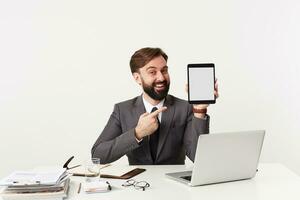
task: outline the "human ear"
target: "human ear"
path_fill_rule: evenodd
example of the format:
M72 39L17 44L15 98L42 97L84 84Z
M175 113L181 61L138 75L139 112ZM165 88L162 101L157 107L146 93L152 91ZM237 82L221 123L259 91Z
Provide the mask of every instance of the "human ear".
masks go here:
M135 72L132 74L136 82L140 85L142 84L140 74L137 72Z

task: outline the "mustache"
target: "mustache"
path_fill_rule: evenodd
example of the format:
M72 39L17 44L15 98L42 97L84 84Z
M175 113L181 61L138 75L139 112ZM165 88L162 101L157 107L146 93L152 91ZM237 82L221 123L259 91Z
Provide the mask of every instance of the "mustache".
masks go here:
M161 81L159 82L155 82L151 85L154 86L158 84L160 84L167 85L167 81Z

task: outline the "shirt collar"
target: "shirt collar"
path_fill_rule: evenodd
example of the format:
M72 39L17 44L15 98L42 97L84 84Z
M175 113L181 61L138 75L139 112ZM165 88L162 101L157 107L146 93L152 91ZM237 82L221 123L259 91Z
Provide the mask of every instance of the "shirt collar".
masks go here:
M146 111L146 112L151 113L151 111L153 107L157 107L157 109L161 108L161 106L162 108L165 100L166 99L161 100L158 104L154 106L147 101L142 94L143 105L144 104ZM162 113L159 113L158 117L161 122L161 117Z

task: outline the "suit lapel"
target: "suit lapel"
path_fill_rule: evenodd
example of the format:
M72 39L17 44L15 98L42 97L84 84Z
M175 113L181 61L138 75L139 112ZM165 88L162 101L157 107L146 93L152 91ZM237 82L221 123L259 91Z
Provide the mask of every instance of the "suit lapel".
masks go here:
M173 102L172 96L168 95L163 105L167 107L167 110L162 113L161 123L160 126L159 139L157 153L156 158L158 158L158 156L160 153L162 149L166 139L169 133L170 127L172 123L175 109L173 105L172 107Z
M146 112L144 104L142 99L142 95L140 95L137 99L135 105L136 122L137 124L140 116L141 115ZM143 141L142 148L146 156L146 158L152 162L152 159L150 151L149 141L149 137L144 137L142 143Z
M135 108L134 106L136 117L136 122L138 122L140 115L146 112L145 107L143 103L142 96L138 96L136 101L135 104Z

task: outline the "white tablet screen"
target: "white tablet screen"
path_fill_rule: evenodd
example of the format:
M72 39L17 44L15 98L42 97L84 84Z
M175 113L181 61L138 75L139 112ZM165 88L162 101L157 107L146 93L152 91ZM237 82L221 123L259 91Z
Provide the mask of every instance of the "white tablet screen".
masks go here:
M214 65L212 64L191 64L193 65L188 65L189 94L189 101L192 103L214 103L215 99L214 92L214 81L215 83L214 74Z

